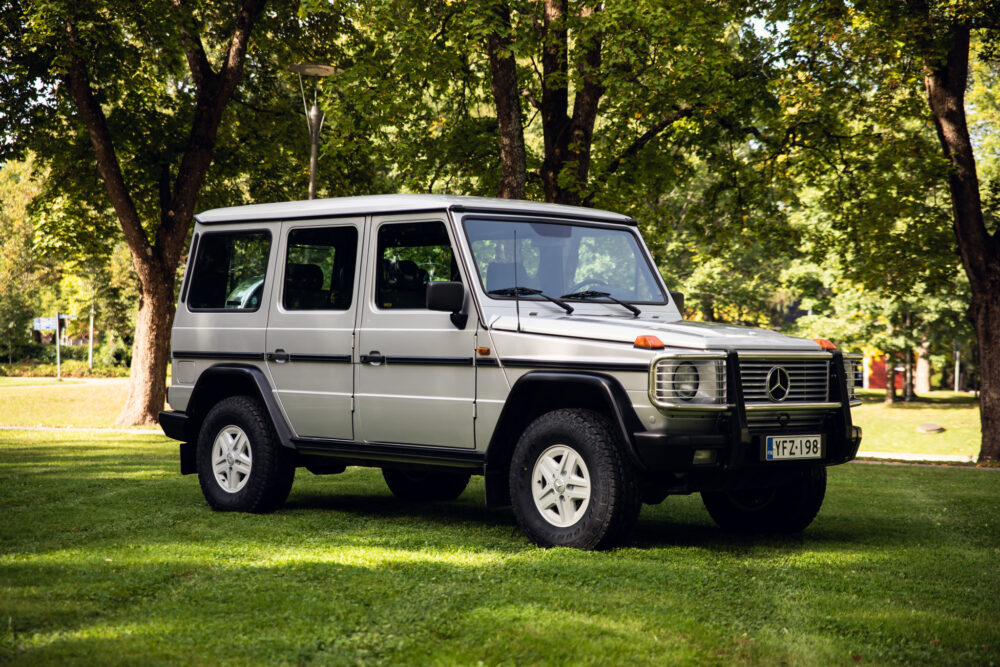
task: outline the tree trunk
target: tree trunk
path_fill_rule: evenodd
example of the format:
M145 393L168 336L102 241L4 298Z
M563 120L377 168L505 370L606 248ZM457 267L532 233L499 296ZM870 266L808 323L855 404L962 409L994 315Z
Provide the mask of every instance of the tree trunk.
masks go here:
M129 396L115 424L122 426L155 423L158 412L164 408L166 368L174 310L174 275L203 181L211 163L222 115L240 80L248 42L257 18L263 9L265 0L242 0L235 17L235 25L218 72L213 70L199 36L193 32L197 25L191 16L183 17L178 31L185 46L185 54L197 94L191 126L174 181L170 183L170 166L164 165L159 175L160 217L158 225L148 231L143 225L130 190L124 179L107 119L94 91L87 67L87 56L72 22L66 23L70 56L66 82L70 96L89 135L95 152L97 168L128 245L139 281L140 300L134 341ZM174 6L184 10L182 2Z
M984 223L975 161L964 110L964 94L967 83L970 28L968 24L946 25L946 53L926 52L924 81L937 132L944 154L951 164L948 180L953 205L954 227L964 268L969 279L972 296L968 314L976 332L980 361L981 384L980 403L982 442L979 461L1000 461L1000 229L990 235ZM929 16L925 14L929 26L934 26Z
M599 82L601 57L601 36L597 30L575 45L584 50L580 74L582 82L574 96L573 113L569 117L569 59L568 0L544 0L543 15L542 91L541 112L543 131L544 157L540 171L546 202L576 205L581 204L589 173L593 132L600 99L605 89ZM599 6L581 8L580 16L583 20L599 11Z
M903 393L904 401L909 402L916 398L914 390L914 356L912 348L908 347L905 352L904 359L904 384Z
M171 329L175 313L174 290L174 270L168 269L151 276L153 280L140 280L140 296L132 354L131 377L128 398L116 422L116 426L126 426L156 423L158 412L164 408L166 386L165 379L168 360Z
M892 354L889 353L885 355L885 366L886 386L884 402L890 405L895 403L896 399L895 379L896 379L895 361Z
M928 341L924 340L921 344L919 351L919 356L916 363L915 390L917 394L930 392L932 390L931 383L932 366L930 360L930 345Z
M498 197L512 199L524 199L526 195L526 156L517 79L515 57L511 50L511 25L509 8L501 3L494 8L499 24L497 30L489 35L487 42L492 78L491 86L497 113L501 163L501 175L498 191Z

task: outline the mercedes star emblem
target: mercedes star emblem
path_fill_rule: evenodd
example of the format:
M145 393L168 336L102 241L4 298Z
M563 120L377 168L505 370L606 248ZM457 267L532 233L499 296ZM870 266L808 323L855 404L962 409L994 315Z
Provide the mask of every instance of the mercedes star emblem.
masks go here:
M770 369L765 381L768 396L772 401L779 402L786 399L790 390L790 378L787 370L779 366L775 366Z

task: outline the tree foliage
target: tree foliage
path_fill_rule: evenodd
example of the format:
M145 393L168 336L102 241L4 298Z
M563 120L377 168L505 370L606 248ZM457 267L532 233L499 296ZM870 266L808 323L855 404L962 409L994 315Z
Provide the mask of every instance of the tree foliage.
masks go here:
M49 171L32 211L45 256L64 256L109 284L106 262L121 228L131 250L141 304L168 303L156 316L169 323L177 263L182 257L191 214L196 208L301 198L306 193L309 139L292 62L336 65L337 75L301 82L326 111L317 183L321 197L399 191L494 195L590 205L626 212L637 219L668 284L686 291L688 315L833 337L848 345L891 352L921 346L939 354L973 330L958 314L972 312L982 359L993 359L999 346L978 314L993 312L1000 289L989 290L989 249L995 247L1000 199L997 4L988 0L845 3L839 0L766 0L762 2L525 0L375 0L363 3L304 1L294 6L158 0L140 5L114 0L79 5L59 0L13 2L1 8L0 94L8 103L0 112L0 161L35 150ZM971 197L969 160L949 148L946 116L966 109L982 195L979 222L960 213ZM965 87L957 60L971 48L974 57L966 107L954 105ZM137 338L165 339L139 308ZM950 112L934 105L938 88L952 94ZM957 177L967 195L956 197Z

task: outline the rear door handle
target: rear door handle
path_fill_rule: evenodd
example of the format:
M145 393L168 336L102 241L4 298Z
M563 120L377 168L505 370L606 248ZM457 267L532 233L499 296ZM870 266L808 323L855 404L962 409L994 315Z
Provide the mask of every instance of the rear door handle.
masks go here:
M267 361L274 361L278 363L284 363L289 360L290 356L285 350L281 349L277 349L272 353L267 353Z
M363 363L368 363L374 365L380 365L385 362L385 357L380 352L376 351L371 351L366 355L362 354L360 357L360 361Z

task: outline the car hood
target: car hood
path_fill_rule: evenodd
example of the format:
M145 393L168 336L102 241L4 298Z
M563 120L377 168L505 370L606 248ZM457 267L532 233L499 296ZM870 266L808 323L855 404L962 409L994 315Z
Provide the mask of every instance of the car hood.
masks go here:
M526 333L570 337L632 344L639 335L655 335L668 347L703 350L735 349L744 350L787 350L818 351L823 348L811 340L789 336L769 330L716 323L688 321L661 322L653 319L624 319L582 315L569 315L558 317L521 316L520 321L520 331ZM509 331L518 331L518 320L516 316L502 315L490 322L490 329Z

